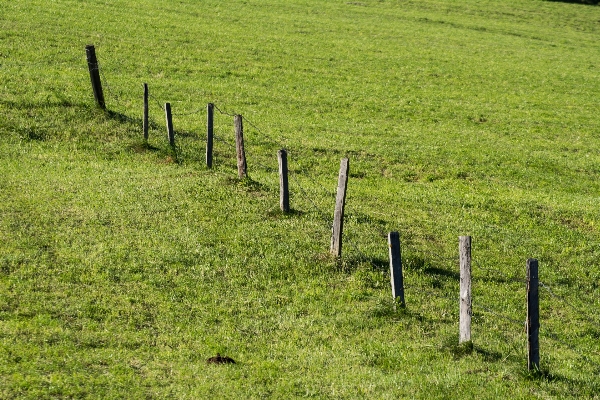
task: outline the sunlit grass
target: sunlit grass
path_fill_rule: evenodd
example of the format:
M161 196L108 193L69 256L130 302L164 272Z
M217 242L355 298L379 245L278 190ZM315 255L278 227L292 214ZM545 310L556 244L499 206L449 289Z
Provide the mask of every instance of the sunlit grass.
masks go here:
M198 2L116 1L105 3L65 0L0 2L0 304L0 398L214 398L333 398L594 397L599 390L597 341L598 337L598 195L600 188L598 42L600 11L596 6L546 1L420 1ZM532 256L540 260L540 278L553 292L541 289L541 374L526 373L524 261ZM473 235L473 349L458 347L458 235ZM351 158L343 259L334 261L327 253L340 157ZM400 231L405 271L407 309L395 311L390 295L385 233ZM84 49L94 43L100 62L108 112L94 107ZM292 214L280 213L276 153L283 146L289 151ZM243 114L250 180L237 180L232 113ZM217 104L214 170L204 167L205 108L208 101ZM142 142L142 83L149 83L152 120L149 143ZM177 152L168 148L162 107L168 101L173 107ZM219 352L236 360L235 365L207 365L205 360Z

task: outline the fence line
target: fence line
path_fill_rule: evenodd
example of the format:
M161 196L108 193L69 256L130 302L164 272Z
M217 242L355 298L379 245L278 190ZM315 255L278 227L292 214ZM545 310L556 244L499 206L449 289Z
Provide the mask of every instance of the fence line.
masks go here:
M331 213L324 212L315 202L298 179L299 173L292 173L291 176L296 186L300 189L299 194L302 199L309 202L317 212L317 216L331 229L333 221ZM543 287L553 298L567 305L589 324L600 327L600 323L583 312L564 297L557 294L546 284L540 281L539 286ZM550 330L542 329L542 333L576 353L584 360L599 369L599 364L589 358L589 354L584 354L569 342L562 339ZM495 311L488 306L475 301L472 305L473 309L482 311L507 321L514 325L523 327L525 323L499 312ZM247 118L243 117L250 126L257 131L264 143L281 148L286 148L281 144L290 140L280 133L280 143L273 139L254 123ZM116 102L120 107L126 107L123 103L124 95L117 93L109 83L99 62L98 69L107 92ZM458 257L449 257L433 252L412 247L410 251L428 256L444 262L450 262L458 264ZM415 289L428 296L454 301L459 300L460 296L450 296L420 287L406 285L404 289ZM506 282L525 283L524 279L509 276L500 270L483 266L475 263L478 269L502 276ZM13 63L0 60L0 66L49 65L59 65L68 64L73 61L55 62L23 63ZM353 240L346 243L358 253L360 259L368 262L375 268L380 268L373 261L372 257L367 256ZM251 162L268 172L277 172L277 168L265 165L258 161ZM183 113L172 113L176 116L189 116L204 113L204 108L199 110ZM236 148L234 144L215 135L214 139L232 148ZM149 96L163 112L165 109L161 101L151 94ZM216 105L213 107L222 115L232 117L236 115L223 110ZM302 175L312 184L316 187L322 187L309 175ZM502 227L492 226L487 226L483 228L501 231L505 231ZM121 116L129 121L137 123L139 121L125 115ZM81 61L81 57L77 57L76 62ZM591 352L596 356L600 355L596 352ZM199 139L204 136L198 135Z

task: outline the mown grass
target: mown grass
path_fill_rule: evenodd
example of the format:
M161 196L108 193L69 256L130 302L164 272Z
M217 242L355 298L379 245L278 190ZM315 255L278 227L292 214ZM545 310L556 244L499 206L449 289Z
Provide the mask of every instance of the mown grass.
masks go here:
M598 201L600 165L598 118L598 40L600 12L596 6L546 1L382 1L156 2L110 1L0 2L0 113L0 235L0 397L7 398L264 398L598 397L598 316ZM553 292L542 289L541 374L526 373L523 282L526 258L540 259L540 278ZM458 235L473 235L474 316L472 348L457 345ZM215 170L203 167L205 103L214 101L223 112L243 114L250 181L237 181L230 116L216 114ZM327 255L339 159L351 158L343 257L336 261ZM408 309L395 311L390 297L385 232L401 231ZM279 213L276 150L287 147L290 157L293 214ZM96 44L109 111L94 108L84 46ZM152 127L148 146L141 139L142 82L150 86ZM171 101L177 140L176 155L168 148L161 104ZM218 352L236 359L236 365L206 365L205 360Z

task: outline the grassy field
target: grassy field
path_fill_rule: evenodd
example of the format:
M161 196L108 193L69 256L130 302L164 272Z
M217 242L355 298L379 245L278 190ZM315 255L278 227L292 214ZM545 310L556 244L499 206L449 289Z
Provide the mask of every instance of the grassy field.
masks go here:
M315 0L178 1L0 0L0 398L540 398L599 397L600 389L600 105L600 8L594 5L536 0L363 0L359 2ZM524 262L532 256L540 261L541 372L526 372ZM473 236L473 349L458 346L458 235ZM334 260L328 253L339 162L346 155L351 160L342 259ZM407 307L395 312L390 292L386 232L401 232ZM95 108L85 57L86 44L96 45L108 111ZM232 113L244 114L249 180L237 180ZM276 151L285 147L289 154L292 214L280 213ZM215 168L208 170L203 161L207 102L215 102ZM152 121L149 144L142 142L142 83L150 85ZM162 105L171 102L178 150L168 148ZM236 360L234 365L208 365L205 360L219 352Z

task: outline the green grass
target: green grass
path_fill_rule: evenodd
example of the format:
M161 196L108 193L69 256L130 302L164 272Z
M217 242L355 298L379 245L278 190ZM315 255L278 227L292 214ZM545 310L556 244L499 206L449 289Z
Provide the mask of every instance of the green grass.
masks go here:
M534 0L480 1L191 1L0 1L0 248L0 398L542 398L597 397L600 392L599 247L600 140L599 71L600 8L592 5ZM525 303L525 260L532 257L540 259L540 278L553 292L541 288L541 373L526 372ZM458 346L458 235L473 235L473 346ZM237 180L232 117L216 113L215 169L204 167L205 106L211 101L226 113L243 113L250 180ZM328 253L339 160L351 158L342 260L333 260ZM388 283L386 232L401 232L407 308L395 312ZM95 108L83 49L93 43L100 62L108 112ZM288 148L292 214L284 215L278 209L277 149ZM148 146L141 139L142 85L150 84L152 124ZM166 101L173 106L177 153L168 149L162 106ZM236 359L236 365L207 365L205 360L218 352Z

